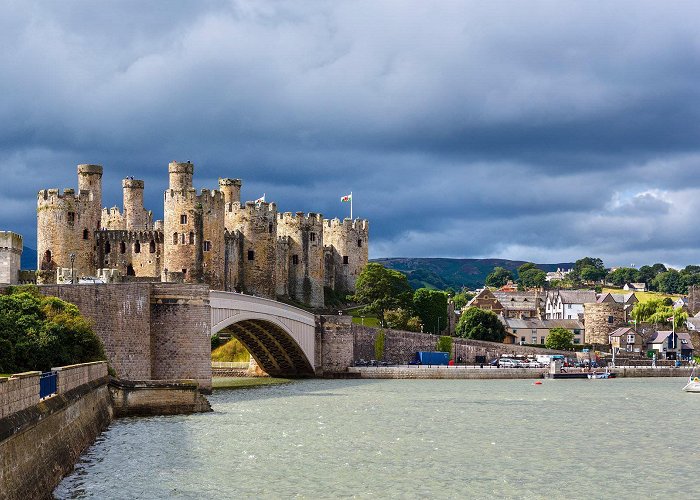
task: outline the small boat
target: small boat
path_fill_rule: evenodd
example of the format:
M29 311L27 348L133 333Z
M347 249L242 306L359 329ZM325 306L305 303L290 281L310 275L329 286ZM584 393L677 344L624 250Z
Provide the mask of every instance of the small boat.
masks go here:
M597 372L589 373L588 376L589 379L604 379L615 378L617 374L613 373L610 373L607 368L606 368L604 372L601 373Z
M689 376L688 383L681 389L686 392L691 392L700 393L700 378L697 376L695 376L695 367Z

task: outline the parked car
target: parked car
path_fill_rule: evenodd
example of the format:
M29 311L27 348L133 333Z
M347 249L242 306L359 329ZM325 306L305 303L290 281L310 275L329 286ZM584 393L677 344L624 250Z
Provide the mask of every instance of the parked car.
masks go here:
M538 368L542 367L541 363L535 360L531 360L527 359L521 362L521 363L523 367L532 368Z
M514 359L506 358L501 358L499 361L499 366L501 367L512 368L522 368L523 364L519 361Z

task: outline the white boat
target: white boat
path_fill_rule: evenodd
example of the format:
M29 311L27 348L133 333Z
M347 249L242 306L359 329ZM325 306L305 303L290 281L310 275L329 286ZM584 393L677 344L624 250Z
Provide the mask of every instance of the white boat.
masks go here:
M600 373L598 372L589 373L588 376L589 379L604 379L615 378L615 374L614 373L610 373L606 367L605 371Z
M686 392L691 392L700 393L700 378L697 376L695 376L695 367L690 376L686 385L682 390Z

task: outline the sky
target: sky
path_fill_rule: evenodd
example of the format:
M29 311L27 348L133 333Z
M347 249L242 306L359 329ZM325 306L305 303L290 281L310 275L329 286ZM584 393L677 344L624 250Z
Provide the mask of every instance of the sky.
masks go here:
M394 0L256 2L220 1L29 2L5 0L0 18L0 228L24 234L26 246L36 247L36 194L39 189L77 187L76 164L93 163L104 165L103 200L106 206L121 205L121 179L129 175L146 180L146 206L161 219L168 161L193 161L196 188L215 188L219 177L242 178L244 199L253 200L264 194L283 211L322 212L327 218L350 216L340 197L353 191L355 216L370 219L370 257L496 257L545 263L572 261L587 255L602 258L609 267L661 262L678 267L700 263L700 97L700 3L693 1L454 1Z

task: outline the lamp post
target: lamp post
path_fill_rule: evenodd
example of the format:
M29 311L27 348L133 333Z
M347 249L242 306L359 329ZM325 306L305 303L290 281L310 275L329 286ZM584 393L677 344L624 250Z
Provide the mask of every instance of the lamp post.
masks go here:
M76 254L74 253L70 253L69 258L70 258L71 268L71 284L74 284L74 264L76 256Z

